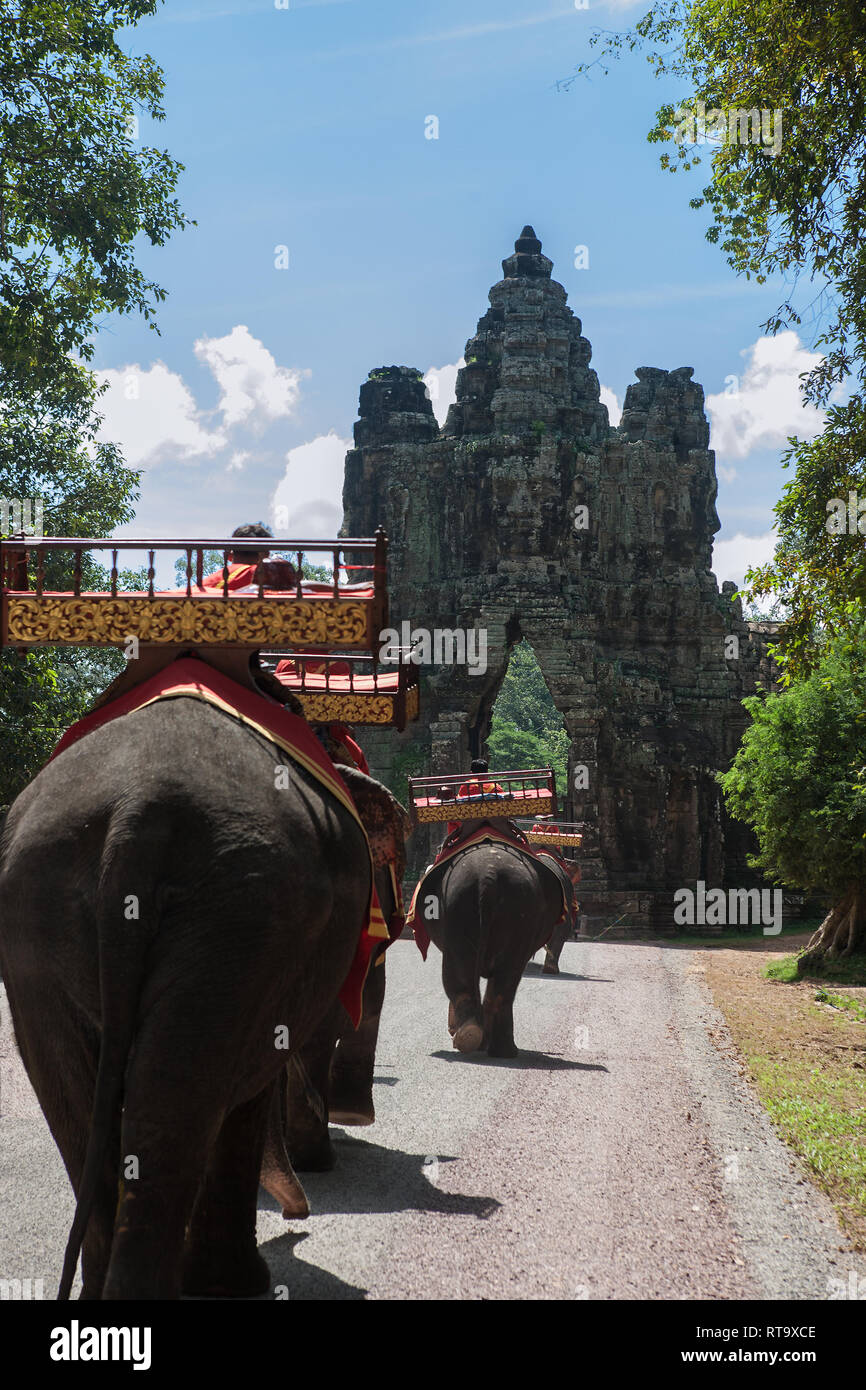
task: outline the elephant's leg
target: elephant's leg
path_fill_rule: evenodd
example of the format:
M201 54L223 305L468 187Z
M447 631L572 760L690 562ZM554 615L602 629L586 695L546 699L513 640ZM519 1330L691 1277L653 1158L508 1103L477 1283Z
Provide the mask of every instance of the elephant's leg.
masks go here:
M121 1125L119 1114L112 1127L101 1179L94 1198L87 1229L82 1245L82 1291L80 1297L84 1300L98 1300L102 1298L111 1253L118 1198L118 1170L117 1159L121 1144Z
M335 1045L345 1012L338 1002L298 1054L289 1061L286 1073L286 1146L292 1166L297 1171L328 1171L334 1166L335 1158L328 1131L329 1107L329 1073Z
M186 1226L207 1156L207 1145L199 1140L192 1144L188 1133L178 1142L166 1141L162 1132L158 1149L145 1143L142 1129L130 1127L124 1149L129 1152L138 1147L143 1172L151 1175L121 1185L115 1236L103 1293L105 1299L175 1300L181 1296L183 1251ZM181 1129L181 1116L172 1110L166 1118L169 1126Z
M550 974L559 974L559 960L564 945L571 933L572 921L571 916L567 915L562 922L555 926L549 940L544 948L545 958L543 969L543 973Z
M151 997L139 1026L127 1067L121 1140L121 1181L113 1243L103 1297L110 1299L177 1299L181 1296L185 1234L201 1184L227 1113L226 1079L233 1074L243 1036L228 1025L222 1000L194 978L175 986L150 984ZM257 1182L261 1148L259 1144L253 1172Z
M338 1042L331 1066L329 1114L331 1123L346 1125L369 1125L375 1122L375 1110L372 1090L377 1040L386 984L386 965L384 954L379 963L374 963L369 970L363 993L363 1017L358 1030L352 1029L350 1022Z
M34 975L28 990L28 1019L40 1020L25 1029L9 985L9 999L16 1025L16 1035L24 1065L77 1196L86 1153L98 1061L99 1037L44 979ZM117 1197L117 1156L120 1147L119 1116L108 1145L103 1173L94 1198L82 1248L82 1300L100 1300L110 1254Z
M522 971L501 970L490 976L485 993L484 1006L485 1029L484 1044L490 1057L512 1058L518 1055L518 1050L514 1042L513 1029L513 1006Z
M265 1130L272 1089L269 1085L262 1093L229 1112L211 1151L205 1175L189 1224L183 1263L183 1292L188 1296L226 1298L256 1297L268 1291L270 1284L269 1268L256 1247L256 1207Z
M310 1215L309 1205L302 1186L291 1165L285 1145L286 1115L286 1072L284 1068L273 1088L268 1111L265 1143L260 1176L260 1185L281 1204L284 1219L304 1219Z
M481 1048L483 1036L482 1010L477 965L477 947L470 943L466 946L455 931L446 943L443 953L442 981L449 1003L449 1015L448 1026L456 1048L463 1053L473 1052Z

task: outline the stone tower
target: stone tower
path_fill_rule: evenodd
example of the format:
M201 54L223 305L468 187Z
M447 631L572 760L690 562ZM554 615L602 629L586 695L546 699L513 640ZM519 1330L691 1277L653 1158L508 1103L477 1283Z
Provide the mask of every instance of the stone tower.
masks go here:
M389 535L392 623L408 620L414 629L477 629L488 634L487 670L480 675L459 664L422 667L422 721L400 737L376 735L364 739L373 774L392 781L399 771L459 772L483 749L493 705L514 643L530 641L570 739L568 814L585 825L580 896L585 928L593 930L623 912L625 927L671 927L673 891L702 879L710 886L746 886L755 881L745 867L746 833L728 820L714 773L728 766L747 720L739 701L754 690L764 644L744 620L732 583L719 588L711 570L717 485L702 392L690 369L637 368L618 428L611 428L591 359L592 351L532 228L526 227L507 258L458 374L456 398L440 431L420 372L402 366L375 370L361 388L354 449L346 455L343 534L364 536L383 523ZM423 865L430 846L423 834L415 841L414 861Z

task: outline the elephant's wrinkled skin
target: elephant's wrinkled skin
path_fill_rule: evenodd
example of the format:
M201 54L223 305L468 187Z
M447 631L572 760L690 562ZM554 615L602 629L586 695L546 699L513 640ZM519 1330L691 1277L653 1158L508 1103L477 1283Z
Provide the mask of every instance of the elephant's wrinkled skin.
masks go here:
M334 1157L327 1124L366 1125L374 1123L373 1080L376 1046L386 983L386 955L383 951L369 969L363 993L363 1019L356 1031L338 1001L300 1053L301 1066L287 1066L283 1091L277 1097L269 1125L262 1179L263 1185L283 1203L284 1216L296 1215L290 1192L284 1193L282 1134L291 1167L300 1171L323 1171L333 1167ZM348 785L369 837L379 901L386 923L398 909L388 865L392 862L398 885L405 871L405 841L410 831L409 815L389 790L352 766L338 765L338 770Z
M512 1057L517 1055L513 1034L513 1003L523 970L534 953L546 942L562 913L562 892L557 876L525 854L499 843L483 842L458 853L426 878L421 899L425 906L431 896L438 898L438 918L429 919L424 910L424 926L443 955L443 984L449 1000L449 1028L456 1047L463 1053L485 1048L492 1057ZM488 981L482 1006L479 976Z
M353 959L370 891L371 864L363 833L350 812L293 762L288 790L275 787L275 767L289 760L263 737L198 699L178 698L145 707L92 732L44 768L11 808L0 842L0 960L22 1057L79 1198L61 1289L69 1290L83 1218L83 1298L177 1298L181 1294L251 1296L268 1290L268 1269L255 1248L256 1201L267 1113L275 1079L285 1066L284 1032L293 1050L309 1039L332 1007Z
M561 922L556 925L550 938L543 949L545 954L543 974L559 974L559 961L565 941L571 937L575 925L578 905L575 894L575 883L580 879L580 872L576 865L569 865L543 849L539 849L535 852L554 870L562 885L567 907L567 911Z

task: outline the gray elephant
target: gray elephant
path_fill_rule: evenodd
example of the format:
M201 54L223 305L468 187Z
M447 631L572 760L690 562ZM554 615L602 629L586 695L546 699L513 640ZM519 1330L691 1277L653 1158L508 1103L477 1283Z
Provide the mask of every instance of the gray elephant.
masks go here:
M555 927L544 948L543 974L559 974L559 961L564 944L572 935L575 925L578 907L575 894L575 886L580 878L580 871L577 865L569 863L550 851L540 848L535 850L536 855L552 868L562 884L567 910L561 921Z
M443 956L442 978L449 1005L448 1026L456 1048L465 1054L484 1048L492 1058L517 1056L513 1032L513 1003L527 961L545 944L564 912L563 888L557 875L533 856L500 842L483 841L468 846L435 868L425 877L417 906L424 927ZM479 976L488 980L482 1005Z
M271 1111L262 1172L262 1185L282 1203L284 1216L306 1216L305 1202L299 1202L294 1171L327 1171L335 1164L327 1125L365 1126L374 1123L373 1076L379 1026L386 985L386 952L383 944L369 968L363 991L363 1016L358 1029L353 1028L344 1007L337 1001L280 1079ZM338 764L338 771L348 785L365 826L371 848L378 899L393 936L401 933L403 921L399 891L405 869L405 842L411 830L408 814L389 790L351 765Z
M269 1289L269 1269L255 1247L256 1202L270 1100L287 1058L308 1044L335 1004L354 959L371 890L371 858L362 827L351 811L301 764L291 761L288 783L274 774L288 759L269 739L200 699L174 698L139 708L92 731L49 763L12 805L0 838L0 960L21 1055L78 1197L59 1293L67 1298L81 1249L84 1299L257 1296Z

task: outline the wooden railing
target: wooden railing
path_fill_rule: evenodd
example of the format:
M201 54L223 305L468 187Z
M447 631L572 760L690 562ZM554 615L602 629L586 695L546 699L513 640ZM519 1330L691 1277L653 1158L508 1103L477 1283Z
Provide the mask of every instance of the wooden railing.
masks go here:
M352 647L372 655L378 651L381 631L388 625L387 572L387 538L381 528L373 538L326 540L283 540L263 537L200 539L14 537L0 541L0 646L75 645L122 645L132 636L154 645L201 645L256 648L262 645ZM184 582L179 589L161 590L156 587L156 556L173 550L183 562ZM140 591L120 588L119 558L132 552L146 553L147 563ZM231 564L242 563L246 554L255 565L252 583L241 592L231 590ZM268 567L286 557L294 570L290 586L278 589L268 583ZM103 555L110 558L105 589L86 587L86 571ZM221 582L204 586L205 555L209 550L222 553ZM304 564L311 561L331 567L331 578L325 581L303 579Z
M555 772L550 768L510 771L494 771L409 778L410 812L418 822L429 822L489 818L512 818L519 815L548 815L556 810Z

